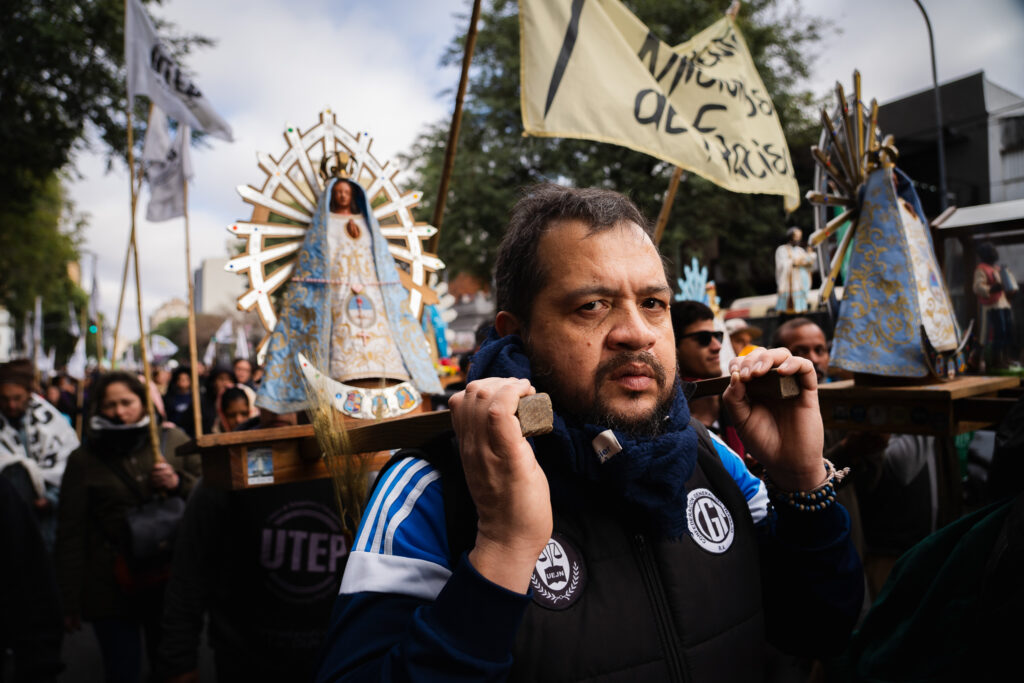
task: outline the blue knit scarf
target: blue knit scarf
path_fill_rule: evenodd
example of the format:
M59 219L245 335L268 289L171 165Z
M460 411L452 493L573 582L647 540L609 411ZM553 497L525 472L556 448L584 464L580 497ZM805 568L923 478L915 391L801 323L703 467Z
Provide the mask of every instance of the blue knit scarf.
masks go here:
M689 425L690 417L686 400L681 389L677 386L664 430L657 437L636 437L620 431L613 431L623 450L601 463L593 446L593 440L608 427L584 423L570 415L555 411L552 436L557 439L572 471L588 480L604 483L625 501L640 510L658 533L665 538L679 538L687 533L686 512L686 484L694 470L697 457L697 435ZM493 330L473 357L467 380L490 377L508 377L532 380L532 369L521 339L514 334L499 338Z

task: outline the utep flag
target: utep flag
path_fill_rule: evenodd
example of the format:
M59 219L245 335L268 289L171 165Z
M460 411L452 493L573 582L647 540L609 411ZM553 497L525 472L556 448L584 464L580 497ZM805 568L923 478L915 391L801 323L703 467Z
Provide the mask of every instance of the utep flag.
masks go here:
M785 138L771 100L759 76L742 37L732 20L725 16L687 42L674 47L664 44L618 0L520 0L521 78L521 107L525 132L531 135L588 139L621 145L682 167L734 192L784 195L787 212L799 206L799 191Z
M133 103L136 95L147 95L161 109L177 121L226 141L232 141L232 129L214 110L195 84L172 58L170 53L159 39L150 19L138 0L127 0L125 24L125 51L128 73L127 89L129 106Z
M152 222L164 221L186 215L184 182L193 176L190 157L190 131L187 125L180 123L173 146L170 139L167 116L155 105L151 111L146 134L142 158L146 163L145 175L150 187L150 201L147 208L146 219Z

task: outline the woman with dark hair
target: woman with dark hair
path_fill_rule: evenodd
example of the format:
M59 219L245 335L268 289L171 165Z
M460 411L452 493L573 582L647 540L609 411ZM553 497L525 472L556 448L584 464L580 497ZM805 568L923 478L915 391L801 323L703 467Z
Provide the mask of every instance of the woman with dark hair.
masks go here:
M980 262L974 271L973 290L978 298L980 326L980 341L983 348L988 350L993 369L1005 369L1009 363L1008 351L1012 341L1012 310L1006 294L1016 292L1017 284L1012 274L1003 266L998 265L998 253L993 243L985 241L977 245L976 251Z
M198 455L178 456L175 449L189 440L178 428L160 428L159 442L160 458L156 458L152 445L149 421L145 408L145 388L135 375L113 371L100 377L93 392L94 402L83 445L71 454L62 480L55 555L58 580L63 599L66 630L78 630L83 619L91 622L101 649L107 681L140 681L142 657L140 630L144 633L149 661L155 661L166 574L159 571L142 572L130 564L127 516L144 502L161 497L187 497L201 472Z
M211 370L207 378L202 404L202 420L204 433L218 433L228 431L221 417L220 411L221 399L226 391L236 388L244 392L247 398L250 409L249 418L258 415L258 411L253 410L255 399L255 392L244 385L238 383L231 367L227 366L217 366Z
M181 365L173 370L166 393L163 399L167 419L191 437L195 437L195 423L193 415L193 406L191 386L191 372L189 366Z

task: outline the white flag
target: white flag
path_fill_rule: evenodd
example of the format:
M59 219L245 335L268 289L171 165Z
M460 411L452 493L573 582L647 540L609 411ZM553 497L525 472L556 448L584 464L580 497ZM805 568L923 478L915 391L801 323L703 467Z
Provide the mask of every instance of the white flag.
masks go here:
M233 322L230 317L225 319L215 333L213 338L219 343L228 343L232 342Z
M150 187L150 201L147 208L146 219L152 222L164 221L184 216L186 211L184 183L192 176L190 156L190 128L185 124L180 125L173 146L169 138L167 117L157 107L153 107L148 125L143 157L147 161L145 175Z
M216 112L191 79L170 56L170 52L159 39L150 19L138 0L127 0L126 7L125 40L125 53L128 72L127 90L129 106L133 104L135 95L147 95L161 109L177 121L226 141L232 141L232 129Z
M86 372L86 341L85 336L79 336L72 355L67 362L66 371L69 376L80 381L84 380Z
M129 344L127 348L123 362L123 366L127 369L132 370L138 370L138 365L134 355L134 344Z
M250 352L248 342L243 328L240 324L236 329L235 357L240 358L249 359Z
M56 351L55 347L51 347L49 351L45 356L40 355L40 359L37 363L37 369L42 379L48 379L55 375L55 365Z
M175 344L165 337L157 334L150 334L150 349L152 357L158 361L169 358L177 352L178 348Z
M203 359L203 364L208 367L211 366L215 358L216 352L216 343L217 345L216 337L210 338L210 340L206 348Z
M30 358L32 355L33 344L32 346L32 333L33 327L30 311L25 311L22 340L23 351L26 358Z
M69 300L68 304L69 310L69 326L68 330L70 335L77 338L82 336L82 334L74 307L73 302Z
M42 325L43 321L42 308L42 296L37 296L35 300L35 307L33 321L33 357L37 370L41 370L45 365L45 358L42 343Z

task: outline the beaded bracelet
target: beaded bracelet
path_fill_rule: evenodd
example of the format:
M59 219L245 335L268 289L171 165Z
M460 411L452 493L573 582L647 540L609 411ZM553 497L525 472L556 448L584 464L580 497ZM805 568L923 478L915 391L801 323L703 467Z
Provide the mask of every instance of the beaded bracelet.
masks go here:
M823 483L809 491L789 492L778 489L766 475L763 480L766 486L770 499L773 504L785 503L788 507L801 511L813 511L826 509L836 503L836 494L841 485L844 478L849 474L850 468L846 467L840 470L836 469L832 462L827 459L823 459L826 469L826 475Z

